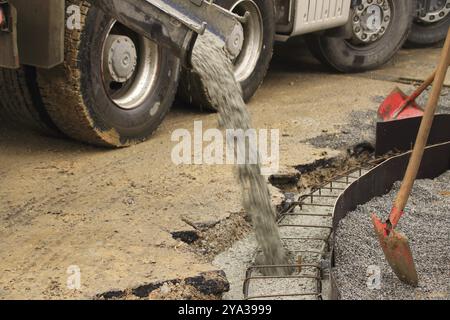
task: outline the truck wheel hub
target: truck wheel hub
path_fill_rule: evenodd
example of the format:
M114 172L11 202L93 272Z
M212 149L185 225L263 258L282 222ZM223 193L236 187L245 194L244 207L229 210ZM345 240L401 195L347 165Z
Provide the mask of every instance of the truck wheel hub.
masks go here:
M102 76L105 92L114 104L119 108L126 110L131 110L140 106L154 91L160 69L161 58L159 46L154 42L146 38L135 33L116 21L112 21L109 31L105 38L103 48L103 52L101 56Z
M424 8L424 9L419 15L419 19L421 22L430 23L435 23L442 20L443 19L450 13L450 0L431 0L428 8Z
M248 12L249 14L247 21L242 24L242 28L238 28L237 27L229 41L233 41L233 44L228 43L229 51L230 51L230 47L234 47L233 52L229 52L235 56L234 62L235 76L237 81L240 82L247 80L254 71L257 65L263 49L263 16L257 4L252 0L238 0L231 9L231 11L241 16L242 16Z
M244 42L244 33L243 26L239 24L235 28L227 41L227 47L226 45L228 51L234 58L238 56L242 50Z
M353 21L353 33L356 40L365 44L374 42L380 39L386 31L391 21L391 8L389 2L386 0L363 0L360 5L359 5L354 8Z
M106 47L104 52L108 56L103 60L107 62L107 69L112 79L119 83L124 83L132 77L136 69L137 63L137 51L133 41L129 37L120 35L110 35L106 42Z

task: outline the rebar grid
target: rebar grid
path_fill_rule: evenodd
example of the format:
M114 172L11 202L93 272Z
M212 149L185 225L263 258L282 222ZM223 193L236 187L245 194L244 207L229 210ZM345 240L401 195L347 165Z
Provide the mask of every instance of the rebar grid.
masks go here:
M322 289L322 271L321 263L324 256L329 250L329 242L333 229L332 225L333 211L326 212L326 209L332 209L341 193L351 184L358 179L374 166L372 165L352 169L336 177L331 181L325 183L320 187L314 189L308 194L300 196L298 200L290 203L288 207L278 213L278 218L277 222L279 226L281 235L283 235L285 229L290 228L295 229L295 237L281 237L283 244L298 263L283 265L253 265L247 268L243 285L244 299L248 300L271 299L283 300L287 298L294 298L307 297L319 300L323 300ZM310 291L286 293L256 294L251 296L251 286L256 280L261 281L280 280L315 280L315 287ZM293 223L288 221L290 217L330 218L327 224L313 224ZM297 272L293 274L285 276L266 276L261 274L261 270L268 269L275 269L277 268L288 268ZM298 244L316 243L316 245L320 243L320 248L296 249L288 244L289 241L294 241ZM311 230L326 230L325 236L310 235L315 233ZM309 213L305 212L305 208L319 208L319 213ZM323 200L332 200L333 204L327 203L323 203ZM261 249L258 249L255 255L262 254ZM312 260L313 263L303 262ZM304 273L311 270L314 272Z

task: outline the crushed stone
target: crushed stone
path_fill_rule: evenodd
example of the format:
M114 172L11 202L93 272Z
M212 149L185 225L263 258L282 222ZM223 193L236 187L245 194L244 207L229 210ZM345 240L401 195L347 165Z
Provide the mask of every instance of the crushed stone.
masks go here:
M417 180L408 205L397 229L407 236L413 253L419 278L419 286L414 288L403 283L397 278L387 263L374 231L371 219L371 213L377 213L380 218L386 219L390 211L397 192L401 183L397 182L389 194L374 199L368 203L359 207L340 222L336 235L335 255L336 259L336 266L334 270L335 277L343 299L384 300L399 300L450 299L450 170L441 176L434 180ZM379 288L368 288L368 269L372 266L381 271L381 280Z

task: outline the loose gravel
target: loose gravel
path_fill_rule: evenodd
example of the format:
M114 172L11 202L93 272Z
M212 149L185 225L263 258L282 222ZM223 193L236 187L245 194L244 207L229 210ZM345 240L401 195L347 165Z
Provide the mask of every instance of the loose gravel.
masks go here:
M373 145L375 145L376 135L375 124L377 120L377 113L371 110L369 111L354 111L350 114L348 123L335 126L335 132L330 133L326 132L322 135L303 141L309 143L314 146L320 148L326 148L340 150L350 148L358 145L362 143Z
M389 194L375 199L368 203L361 206L342 220L337 231L335 251L336 257L335 277L343 299L417 300L430 299L449 299L450 294L450 170L435 180L420 180L416 182L411 198L397 229L408 236L419 277L419 288L414 288L402 283L395 275L385 260L382 250L375 235L370 217L372 213L377 213L380 217L387 218L400 185L398 182ZM372 266L381 271L381 282L378 288L370 289L368 283L369 277L368 272Z
M303 141L309 143L314 146L320 148L327 148L339 150L348 149L363 144L375 145L376 135L376 123L378 120L377 112L373 109L368 111L353 111L350 115L348 123L335 126L335 132L327 132L317 137ZM450 114L450 88L444 88L440 97L437 114ZM430 90L430 88L417 99L418 104L425 107L427 103ZM386 96L374 96L373 99L374 103L380 104L385 100ZM410 94L414 89L412 86L410 90L405 91L406 94Z

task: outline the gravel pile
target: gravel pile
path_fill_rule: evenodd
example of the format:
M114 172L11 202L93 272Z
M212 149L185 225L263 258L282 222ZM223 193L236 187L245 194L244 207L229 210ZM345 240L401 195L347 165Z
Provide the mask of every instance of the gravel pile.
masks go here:
M362 143L375 144L376 137L375 126L377 119L377 113L372 110L367 111L355 111L351 112L349 121L345 124L335 126L336 132L328 133L303 141L309 143L314 146L320 148L327 148L339 150L352 147Z
M409 300L440 299L449 300L450 294L450 170L435 180L421 180L417 181L411 198L397 229L408 236L419 277L419 288L414 288L404 284L398 280L386 261L374 231L370 216L375 213L386 218L390 211L393 201L400 186L400 182L396 184L390 194L377 198L362 206L342 220L336 235L336 267L334 271L335 277L343 299L386 299L390 300L403 299ZM378 288L370 289L367 283L369 279L368 270L369 266L375 266L381 270L381 284Z
M445 87L444 87L441 94L440 100L439 100L437 113L442 114L446 114L450 113L450 89ZM417 99L417 103L422 106L425 107L428 101L429 93L431 92L431 88L429 88L426 92Z
M353 147L363 143L375 145L376 135L376 123L378 120L377 111L372 109L365 111L354 111L350 114L348 123L335 126L335 132L329 133L325 132L321 135L304 141L318 148L327 148L339 150ZM450 88L444 88L440 97L437 114L450 114ZM417 99L417 103L422 106L425 107L427 103L430 90L429 89ZM382 103L386 97L384 96L374 96L373 100L377 105ZM405 94L410 94L414 89L412 86L410 90L405 90Z

